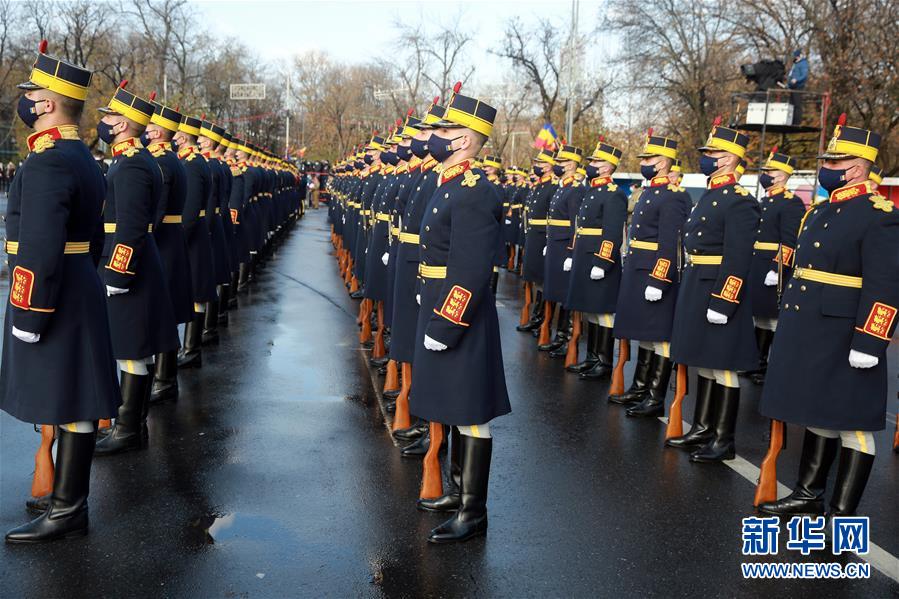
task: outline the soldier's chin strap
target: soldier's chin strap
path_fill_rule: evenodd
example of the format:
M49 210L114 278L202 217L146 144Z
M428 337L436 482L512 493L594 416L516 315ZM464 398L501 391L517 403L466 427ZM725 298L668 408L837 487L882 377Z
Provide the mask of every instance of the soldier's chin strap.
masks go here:
M485 423L479 425L457 426L457 428L461 435L476 438L491 438L489 423Z
M808 427L808 431L816 435L827 438L840 438L842 446L845 448L854 450L864 454L875 455L875 448L874 437L872 433L867 431L838 431L827 429Z

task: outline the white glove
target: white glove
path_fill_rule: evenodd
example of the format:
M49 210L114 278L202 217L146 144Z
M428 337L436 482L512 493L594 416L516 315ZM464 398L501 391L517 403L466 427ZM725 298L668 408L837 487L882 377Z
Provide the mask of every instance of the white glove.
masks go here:
M416 294L416 301L419 306L421 305L421 296L420 294Z
M40 339L40 334L37 334L21 330L13 326L12 329L12 334L17 338L27 343L37 343Z
M879 358L856 350L850 350L849 357L850 367L864 369L875 367L879 362Z
M545 245L542 251L542 255L545 256L546 256L547 248Z
M653 302L658 301L662 299L663 293L660 289L648 285L645 289L644 296L647 301Z
M571 257L567 258L566 258L563 264L563 271L568 272L571 270L573 261Z
M505 219L505 224L508 225L512 224L512 221L509 219Z
M591 280L600 280L604 278L605 274L604 270L601 268L594 265L591 269L590 276Z
M772 287L777 285L778 281L778 273L772 270L767 273L764 281L764 285L768 287Z
M447 349L447 346L425 335L424 340L424 344L425 348L431 351L443 351Z
M128 289L119 288L107 285L106 288L107 292L107 296L110 297L116 295L128 293Z
M727 324L728 320L728 317L714 310L708 309L707 312L707 319L709 323L714 324Z
M381 260L384 265L387 266L389 261L389 252L385 252L382 256Z

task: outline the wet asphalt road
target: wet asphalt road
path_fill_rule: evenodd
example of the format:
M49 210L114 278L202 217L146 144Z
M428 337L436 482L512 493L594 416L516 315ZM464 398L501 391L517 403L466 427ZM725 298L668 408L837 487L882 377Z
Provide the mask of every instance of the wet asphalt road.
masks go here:
M899 584L875 570L866 581L744 581L740 574L740 519L752 513L753 484L725 465L691 465L685 453L662 449L664 426L659 420L634 421L606 402L607 382L587 383L564 373L561 363L535 351L534 338L514 331L521 297L517 280L503 272L498 300L513 413L490 424L496 440L489 501L489 536L458 546L430 546L423 539L442 517L415 511L421 462L402 459L387 432L365 353L358 348L355 320L357 304L346 296L330 252L324 210L308 214L279 250L222 333L221 346L205 351L203 370L181 373L181 400L151 409L149 450L94 461L91 502L92 530L87 538L41 546L0 546L0 593L5 597L489 597L704 596L899 597ZM0 413L0 529L23 523L37 437L28 426ZM872 542L899 556L899 455L888 452L891 430L877 434L878 456L861 511L872 518ZM737 440L739 454L758 466L764 453L766 422L756 413L758 391L746 382ZM792 484L797 464L799 432L791 430L791 443L779 462L780 481ZM777 560L799 561L799 554L782 550ZM805 561L848 561L823 554ZM895 343L890 364L899 362ZM689 397L683 414L693 415Z

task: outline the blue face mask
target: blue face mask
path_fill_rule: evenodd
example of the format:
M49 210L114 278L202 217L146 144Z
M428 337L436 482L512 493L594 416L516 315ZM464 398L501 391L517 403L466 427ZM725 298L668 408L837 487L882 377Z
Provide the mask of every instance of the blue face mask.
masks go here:
M657 176L658 171L657 170L656 165L641 165L641 175L645 180L650 180Z
M371 155L367 154L364 157L364 161L366 165L371 165L373 162L373 158Z
M398 160L407 161L412 157L412 152L410 147L398 146L397 151Z
M594 179L600 176L598 167L589 164L585 166L586 176L588 180Z
M146 131L140 135L139 138L140 143L145 147L148 147L152 142L148 136L148 134Z
M451 147L452 142L459 138L446 139L441 137L436 134L432 134L429 144L431 154L434 159L441 163L447 160L457 151Z
M818 180L820 185L829 193L831 193L844 185L847 169L832 169L824 167L821 167L818 174Z
M169 143L171 144L171 151L177 153L178 151L178 145L175 139L173 138L172 138Z
M564 173L564 168L560 165L554 165L552 168L553 172L557 177L561 177Z
M411 153L420 159L424 159L429 153L429 148L428 141L419 140L413 138L410 147Z
M534 166L533 169L533 173L538 177L542 177L544 173L544 167L540 166Z
M19 99L17 106L17 113L20 119L24 122L27 127L33 128L40 115L37 112L36 105L38 101L33 101L23 95Z
M102 121L100 121L97 126L97 132L99 139L108 144L112 144L114 139L113 126L106 123Z
M762 173L759 177L759 183L764 189L768 189L774 185L774 179L770 174L766 173Z
M703 154L700 158L700 169L703 174L707 176L711 176L714 172L718 170L718 159Z

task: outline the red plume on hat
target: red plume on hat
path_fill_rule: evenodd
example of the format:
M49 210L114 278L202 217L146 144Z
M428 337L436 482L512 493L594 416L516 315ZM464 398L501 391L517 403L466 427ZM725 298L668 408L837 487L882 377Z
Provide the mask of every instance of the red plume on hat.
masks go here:
M722 117L721 115L717 115L713 122L713 127L716 127L720 125L722 121Z
M438 104L440 100L440 96L435 96L432 101L432 105L434 105Z
M845 112L843 114L842 112L838 118L837 124L842 127L846 124L847 116Z
M647 139L651 138L651 137L653 133L653 129L651 126L647 131Z
M407 112L407 117L411 117L414 113L414 108L409 108Z
M41 54L45 54L47 53L48 45L48 40L44 39L40 41L39 46L39 53Z
M128 79L124 79L120 82L119 87L119 88L124 89L125 89L128 83Z
M149 96L149 101L153 102L157 96L157 92L155 90L151 92Z

